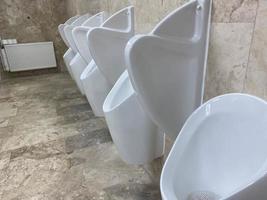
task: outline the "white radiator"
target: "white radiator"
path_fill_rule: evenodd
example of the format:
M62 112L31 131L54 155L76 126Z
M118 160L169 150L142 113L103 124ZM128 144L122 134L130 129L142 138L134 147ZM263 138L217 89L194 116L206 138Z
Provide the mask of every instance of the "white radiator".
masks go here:
M53 44L53 42L39 42L37 43L28 43L12 44L4 45L4 47L9 67L9 71L13 72L18 71L30 70L48 68L56 67L56 62Z

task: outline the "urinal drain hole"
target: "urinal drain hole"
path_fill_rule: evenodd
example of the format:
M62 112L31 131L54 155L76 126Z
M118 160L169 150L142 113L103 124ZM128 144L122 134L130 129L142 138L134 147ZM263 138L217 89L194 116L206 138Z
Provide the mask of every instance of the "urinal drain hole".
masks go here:
M190 193L187 198L187 200L218 200L219 198L220 197L216 194L212 192L208 191L195 191L191 193Z

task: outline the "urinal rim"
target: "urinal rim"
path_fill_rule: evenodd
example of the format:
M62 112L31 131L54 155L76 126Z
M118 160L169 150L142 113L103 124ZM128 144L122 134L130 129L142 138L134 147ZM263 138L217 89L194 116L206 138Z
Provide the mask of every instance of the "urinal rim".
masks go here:
M87 34L88 42L90 42L90 35L94 33L94 32L103 31L110 31L110 32L115 34L115 36L122 39L129 38L129 35L127 34L130 34L134 36L135 32L134 21L134 6L128 6L116 12L109 17L98 27L92 27ZM127 18L130 18L130 22L127 28L128 29L120 29L108 27L106 25L107 21L108 22L118 15L119 14L126 11L129 11L131 15ZM117 34L122 34L122 35L118 37Z
M103 109L104 113L109 113L115 111L115 110L120 108L120 104L121 105L126 101L130 99L131 97L136 95L134 88L133 88L129 88L132 90L130 94L124 96L119 102L115 104L113 103L115 98L117 98L117 97L119 93L118 93L121 89L126 83L128 81L131 86L132 87L132 83L131 82L129 78L128 72L129 71L125 70L118 79L107 96L103 104ZM129 80L127 80L128 78Z
M100 27L94 27L90 30L88 31L87 36L87 42L90 43L92 36L93 36L95 32L97 36L99 31L104 32L109 31L109 33L113 38L117 38L125 40L127 39L127 43L128 42L135 32L134 21L134 6L128 6L118 11L112 15L107 19L103 23ZM119 14L126 11L130 13L129 17L128 15L127 17L129 22L128 27L126 30L107 27L105 26L105 22L106 23L115 17ZM97 62L94 49L90 44L89 47L92 57L94 60L97 66L100 71L111 84L113 84L113 77L111 80L109 75L108 77L105 69L104 71ZM126 66L122 66L126 71ZM122 57L123 57L124 60L124 54ZM121 75L123 73L122 71Z
M71 17L67 20L66 20L64 24L69 24L73 23L76 19L80 17L80 15L76 15Z
M85 14L80 16L70 24L65 24L64 31L65 35L68 35L68 34L66 34L65 29L71 28L69 29L71 29L70 34L69 34L73 41L74 43L74 44L72 45L72 41L71 43L68 39L68 36L67 37L65 36L69 44L73 51L77 52L75 53L79 52L77 47L76 46L72 33L73 29L78 26L80 26L91 17L89 13L87 13ZM77 24L76 25L77 21L81 20L82 17L82 21ZM72 46L75 47L73 49Z
M67 35L65 32L69 32L70 33L70 37L71 37L73 42L70 42L68 38L68 36L66 38L69 44L69 46L75 53L79 53L79 51L77 47L73 37L72 32L77 26L71 25L66 25L64 28L64 30L65 35ZM71 30L68 30L69 29ZM75 44L72 44L73 43Z
M77 49L79 54L83 57L81 53L80 52L80 45L77 45L79 42L77 37L76 36L78 33L79 32L85 31L86 32L85 36L86 34L86 39L87 37L88 32L90 32L93 27L81 26L76 26L78 27L74 27L72 30L72 34L73 40ZM83 58L88 64L91 63L87 61L87 59ZM90 49L88 45L88 49L90 53ZM90 55L91 56L91 60L92 60L92 56Z
M124 33L131 33L133 30L133 35L134 33L134 28L135 30L134 24L135 26L134 21L134 6L130 5L132 6L128 6L119 10L110 16L103 22L99 28L104 28L115 31L120 31ZM124 12L127 11L130 13L130 17L128 17L128 19L130 18L130 22L127 28L128 29L120 29L112 28L108 26L106 26L107 23L119 14L123 12Z
M97 69L96 63L95 63L93 59L91 61L86 67L82 73L80 77L80 78L82 81L88 78L93 71L93 70ZM87 71L87 66L88 68L90 65L90 67ZM86 75L85 73L86 71Z
M69 49L70 47L68 40L66 38L65 34L64 29L66 25L67 24L59 24L58 27L58 31L60 34L60 36L64 43Z
M86 13L82 15L81 15L74 20L71 24L66 24L68 25L77 26L81 26L87 19L91 17L90 14L91 13ZM83 21L80 21L81 20Z
M99 26L101 26L103 24L107 17L106 18L107 14L105 11L100 11L102 12L98 12L97 14L91 16L80 25L80 26L85 27L96 27L94 26L88 25L86 24L92 20L97 17L101 17L101 21L102 21Z
M85 33L86 39L88 33L92 28L101 26L105 20L106 16L106 12L104 11L102 11L90 17L86 20L79 26L74 26L71 32L74 43L78 51L82 57L84 57L82 53L80 51L80 47L78 38L75 36L79 33L77 32L87 32ZM91 26L87 24L86 24L95 19L96 18L101 18L100 21L101 21L99 25L97 26ZM89 64L91 61L88 62L86 57L84 60ZM89 45L88 47L88 51L90 52ZM90 54L91 59L89 60L92 60L92 56Z
M70 61L69 65L71 66L75 66L74 62L75 63L76 63L80 60L83 60L81 61L85 62L83 58L79 53L80 52L76 53L75 54L75 55L71 61Z
M176 13L193 3L197 3L199 1L197 0L191 0L187 2L179 7L175 9L167 15L161 20L160 21L152 30L150 33L151 34L159 36L161 36L161 35L156 33L157 31L168 18L171 18L169 17Z
M179 133L174 142L163 167L162 170L160 180L160 188L161 194L164 200L167 200L167 196L163 190L163 181L166 171L167 165L170 161L172 155L175 150L174 148L177 144L180 138L181 137L185 137L181 133L190 125L188 125L192 118L202 109L213 102L226 98L241 97L239 96L248 98L253 99L267 106L267 101L254 95L246 93L228 93L226 94L220 95L213 98L209 100L196 109L187 119ZM226 199L239 192L243 190L257 182L259 180L263 178L267 175L267 173L263 170L264 166L267 166L267 155L265 160L259 169L259 171L249 180L244 185L239 187L239 188L227 195L218 199L218 200L222 200ZM174 190L175 189L170 190L173 192Z
M133 66L131 61L133 56L132 50L136 45L140 45L137 43L143 43L143 40L152 39L157 39L161 42L169 42L169 44L173 45L170 49L176 50L176 46L179 45L183 44L184 45L192 45L188 43L188 41L183 42L179 41L175 41L169 38L165 38L161 36L157 35L152 34L154 33L150 33L148 34L138 34L132 37L128 42L125 48L124 54L126 66L126 68L129 74L129 77L137 97L140 102L140 104L145 105L143 102L143 101L139 94L140 92L139 88L135 86L135 82L136 82L135 78L130 74L133 74L134 64ZM160 126L157 121L151 113L152 112L146 111L152 121L153 121L159 128ZM194 41L189 42L192 43L194 43ZM202 99L203 101L203 96Z

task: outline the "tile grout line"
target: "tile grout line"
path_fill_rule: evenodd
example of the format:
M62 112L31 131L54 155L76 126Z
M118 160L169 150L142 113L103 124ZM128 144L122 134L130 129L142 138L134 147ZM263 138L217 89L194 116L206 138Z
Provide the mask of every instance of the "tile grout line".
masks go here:
M251 39L250 44L249 50L247 63L245 72L245 76L243 80L242 88L241 93L244 93L245 91L245 86L248 74L248 70L250 62L251 56L251 50L253 45L255 32L255 29L257 21L259 6L259 1L258 1L255 17L253 26Z

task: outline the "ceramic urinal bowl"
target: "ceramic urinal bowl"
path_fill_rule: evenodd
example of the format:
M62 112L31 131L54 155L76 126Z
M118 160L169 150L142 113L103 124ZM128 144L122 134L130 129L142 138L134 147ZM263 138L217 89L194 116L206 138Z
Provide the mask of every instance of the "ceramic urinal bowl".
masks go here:
M95 116L102 117L104 116L103 109L103 103L107 95L113 86L111 85L100 71L93 60L92 60L86 68L85 68L80 77L85 93L85 94L92 109L95 115Z
M69 44L66 38L64 30L65 26L65 25L69 25L76 20L79 16L80 15L75 15L77 16L74 16L67 20L64 24L60 24L58 27L58 30L63 41L68 48L68 49L63 56L64 61L68 71L70 74L73 79L72 71L71 73L70 64L69 66L70 61L74 58L75 54L71 49Z
M133 7L128 7L118 12L105 22L101 27L93 29L89 32L88 37L91 54L97 66L106 78L109 83L114 86L104 101L103 109L108 126L113 140L123 160L131 164L140 164L148 162L162 155L164 143L164 137L142 109L139 104L125 68L124 51L126 45L128 41L134 34L134 12Z
M81 93L84 94L84 91L81 83L79 78L80 78L81 71L85 68L87 64L86 63L79 53L76 45L73 38L72 31L75 27L80 26L87 20L90 18L89 14L86 14L79 17L75 20L69 25L65 25L64 30L65 36L69 44L70 48L73 52L75 55L73 59L71 60L69 64L71 73L73 78L75 81Z
M188 118L175 142L164 166L161 178L161 189L163 200L267 200L267 178L266 174L267 168L267 150L266 146L267 140L267 102L256 97L244 94L228 94L214 98L207 102L200 107Z
M86 96L90 104L95 115L100 117L104 116L102 106L105 99L112 86L108 83L103 75L96 66L94 61L92 59L88 44L87 33L93 28L101 25L105 19L105 13L101 12L96 15L85 22L84 22L82 26L77 26L79 27L74 28L72 32L74 41L78 50L80 54L86 62L87 64L86 68L84 68L80 76L80 80Z
M148 113L153 121L171 138L175 139L186 119L197 107L201 105L203 97L204 80L207 60L209 28L210 22L211 0L193 0L177 9L160 22L150 34L137 36L131 39L126 48L126 59L128 71L141 104Z
M156 125L152 122L148 116L144 111L140 105L136 96L136 93L133 88L130 80L128 74L127 69L120 77L108 95L104 103L103 108L105 116L113 141L117 148L122 159L126 162L130 164L142 164L147 163L158 157L159 157L163 154L164 142L164 137Z

